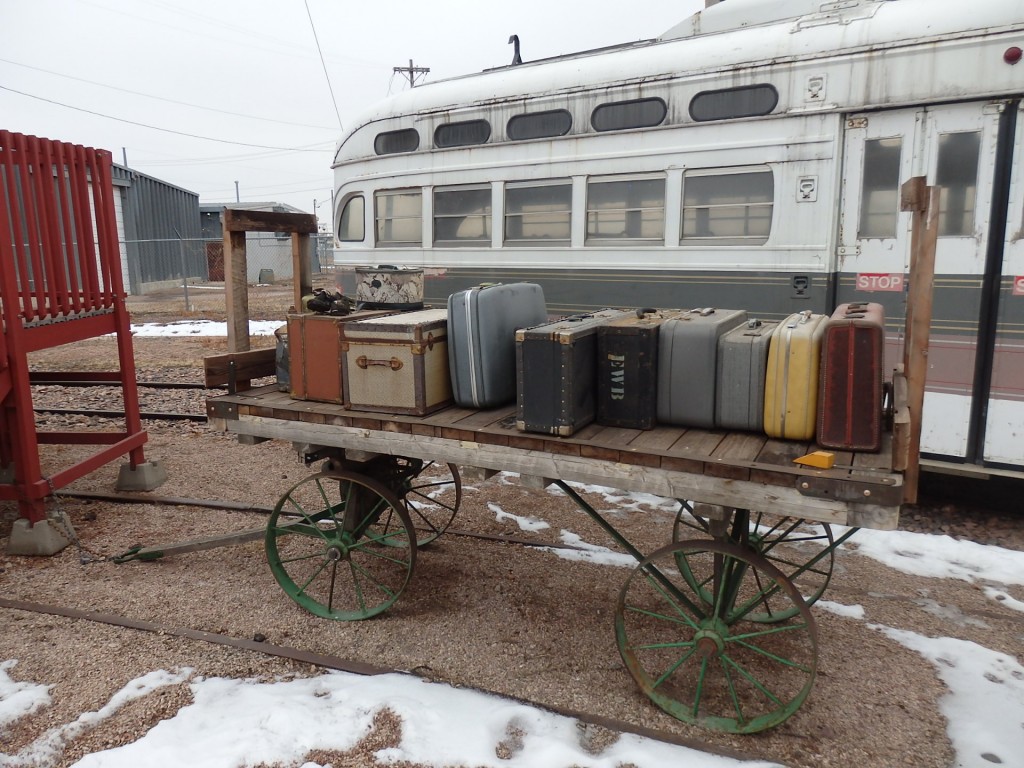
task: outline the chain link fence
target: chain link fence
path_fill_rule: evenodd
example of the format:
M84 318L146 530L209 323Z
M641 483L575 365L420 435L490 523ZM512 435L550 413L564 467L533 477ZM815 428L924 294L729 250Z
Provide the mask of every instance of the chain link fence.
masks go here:
M184 239L128 240L121 243L122 269L133 315L140 317L148 313L165 314L177 305L183 316L222 320L226 317L224 248L222 239ZM246 249L247 263L246 283L249 287L249 312L252 319L281 320L293 304L293 268L290 236L270 233L247 233ZM330 234L313 236L311 267L314 287L331 287L334 281Z

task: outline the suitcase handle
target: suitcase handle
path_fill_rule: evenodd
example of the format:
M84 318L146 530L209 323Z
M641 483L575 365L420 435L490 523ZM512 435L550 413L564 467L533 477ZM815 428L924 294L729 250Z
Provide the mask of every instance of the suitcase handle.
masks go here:
M356 363L359 368L365 370L370 366L384 366L389 367L394 371L400 370L403 366L403 362L394 356L388 360L383 360L369 359L364 355L357 358Z
M657 313L658 310L655 308L637 308L635 311L638 319L643 319L645 315Z

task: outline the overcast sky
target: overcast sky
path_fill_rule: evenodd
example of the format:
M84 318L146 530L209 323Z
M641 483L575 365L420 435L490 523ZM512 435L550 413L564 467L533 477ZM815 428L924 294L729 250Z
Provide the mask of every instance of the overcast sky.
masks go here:
M430 67L426 82L510 64L513 52L507 38L518 33L524 61L657 36L704 6L703 0L649 0L631 5L612 0L487 2L390 0L386 2L339 0L0 0L0 128L110 150L119 164L126 152L129 167L198 193L202 202L235 201L236 180L241 201L283 201L310 212L316 199L319 217L329 222L332 153L343 123L368 105L409 86L395 66ZM334 101L318 54L314 27L333 89Z

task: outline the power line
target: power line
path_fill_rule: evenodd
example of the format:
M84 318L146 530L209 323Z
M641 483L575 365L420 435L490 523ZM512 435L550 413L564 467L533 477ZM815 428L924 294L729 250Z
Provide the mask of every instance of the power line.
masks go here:
M174 104L250 119L276 123L293 126L327 130L335 130L330 127L296 123L223 110L189 103L144 93L78 77L69 75L3 58L0 58L1 62L48 74L121 92Z
M314 38L323 69L339 124L339 128L343 128L337 103L329 75L326 66L314 24L308 4L308 0L304 0L305 6L312 30Z
M150 125L78 107L24 92L1 85L0 90L6 91L73 110L140 127L187 137L227 144L263 149L296 152L324 152L329 150L322 150L281 147L248 143L203 136Z

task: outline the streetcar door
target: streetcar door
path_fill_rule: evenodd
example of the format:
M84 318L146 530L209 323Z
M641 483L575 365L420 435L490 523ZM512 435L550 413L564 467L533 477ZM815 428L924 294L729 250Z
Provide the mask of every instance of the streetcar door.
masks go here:
M1024 467L1024 238L1024 123L1024 116L1019 111L1007 109L1002 118L1007 124L1001 138L1002 157L1009 157L1009 190L1002 268L996 272L998 283L993 293L995 305L993 309L994 335L989 399L987 405L983 458L990 462Z
M941 188L939 232L928 372L922 430L922 453L974 460L976 449L971 443L978 431L971 429L977 375L982 288L985 271L998 119L997 108L984 102L849 116L844 141L844 168L837 267L837 301L878 301L887 308L887 368L902 359L902 332L906 292L905 276L909 268L911 214L899 211L899 187L912 176L926 176L927 183Z

